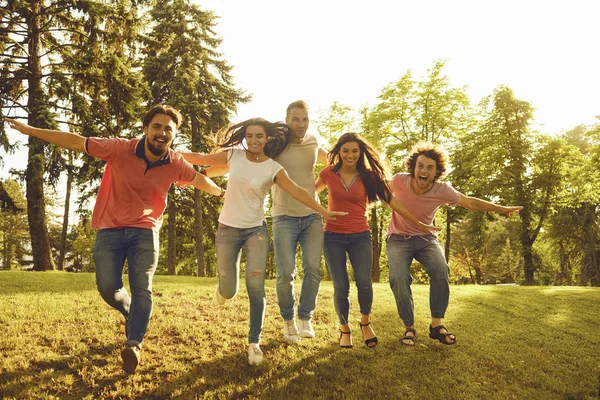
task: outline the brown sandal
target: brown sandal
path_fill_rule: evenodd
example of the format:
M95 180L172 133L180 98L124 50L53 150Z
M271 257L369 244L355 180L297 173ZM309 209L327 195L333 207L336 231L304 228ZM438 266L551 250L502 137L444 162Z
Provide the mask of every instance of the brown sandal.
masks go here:
M455 344L457 340L455 334L451 333L442 325L440 325L434 328L430 325L429 331L430 329L429 337L432 339L437 340L441 343L447 345L451 345ZM446 329L446 332L442 333L441 330ZM447 340L451 340L450 342Z
M402 338L401 337L401 342L403 345L410 346L414 346L415 344L416 334L416 330L413 328L409 328L407 327ZM408 340L412 343L407 343L403 341ZM406 334L411 333L414 335L410 336Z

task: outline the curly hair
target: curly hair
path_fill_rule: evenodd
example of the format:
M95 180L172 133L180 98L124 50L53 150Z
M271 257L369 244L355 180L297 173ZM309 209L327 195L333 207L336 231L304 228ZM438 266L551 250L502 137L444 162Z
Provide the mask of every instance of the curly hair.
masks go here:
M357 164L357 169L366 189L368 202L374 202L380 199L386 202L391 201L392 195L390 190L386 182L389 175L388 169L385 164L380 158L376 150L363 138L359 134L352 132L342 134L334 147L328 152L329 165L333 166L333 171L338 172L342 166L342 162L340 154L341 147L348 142L356 142L360 150L360 155Z
M410 155L408 157L405 165L410 175L414 177L414 173L416 165L417 159L420 155L424 155L426 157L436 161L436 174L434 178L434 182L443 177L449 166L449 159L446 151L442 146L428 142L418 142L413 148Z
M261 118L252 118L236 124L229 127L225 133L223 142L218 145L223 148L229 148L238 145L243 145L246 134L247 128L254 125L262 126L266 132L267 138L267 142L264 147L264 152L268 157L273 158L277 157L289 144L290 136L290 131L288 126L282 122L277 122L273 123Z

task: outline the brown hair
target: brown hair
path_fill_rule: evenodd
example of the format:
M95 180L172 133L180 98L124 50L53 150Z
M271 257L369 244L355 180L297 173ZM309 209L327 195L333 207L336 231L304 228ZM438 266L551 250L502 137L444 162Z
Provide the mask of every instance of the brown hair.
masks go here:
M414 171L416 166L417 158L421 155L436 161L436 174L434 178L434 182L443 177L449 165L449 159L446 151L442 146L428 142L418 142L411 151L412 154L407 158L405 166L412 177L414 177Z
M247 127L254 125L258 125L263 127L267 135L267 142L264 147L264 152L268 157L273 158L277 157L286 147L289 143L290 135L289 127L285 124L281 122L272 123L262 118L252 118L229 127L225 133L225 137L223 142L219 144L220 147L227 148L242 144L245 138Z
M342 165L342 161L339 153L343 145L349 142L355 142L359 144L360 154L357 164L357 169L366 189L368 202L375 202L378 198L389 203L392 197L391 192L386 182L388 174L387 168L380 158L376 150L363 138L357 133L350 132L341 135L334 147L328 152L329 165L333 165L333 171L338 172ZM364 159L366 158L370 168L368 169Z
M286 118L288 117L292 109L297 108L305 110L308 112L309 111L309 107L305 101L301 100L297 100L289 104L286 110Z
M154 106L147 112L143 118L143 127L147 127L152 120L156 114L163 114L168 115L172 119L176 126L178 130L183 120L183 118L180 112L174 108L170 106L166 105L159 105Z

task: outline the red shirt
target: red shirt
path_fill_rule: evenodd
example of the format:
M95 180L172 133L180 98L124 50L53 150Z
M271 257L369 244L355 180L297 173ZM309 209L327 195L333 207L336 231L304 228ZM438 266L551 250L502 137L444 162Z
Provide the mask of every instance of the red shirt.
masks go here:
M92 216L92 227L99 229L133 227L152 229L159 229L162 224L162 216L166 206L167 194L171 184L177 181L184 182L190 182L195 178L196 172L191 164L184 160L182 156L170 149L166 157L150 165L144 154L144 142L145 138L129 140L120 138L88 138L85 143L86 152L91 156L102 159L107 162L98 193Z
M333 166L328 166L319 173L320 180L327 185L329 193L328 211L341 211L349 213L344 216L339 216L334 220L327 220L323 231L345 234L361 233L370 229L368 224L366 212L367 204L367 193L361 178L358 175L348 189L344 184L340 175L333 171Z

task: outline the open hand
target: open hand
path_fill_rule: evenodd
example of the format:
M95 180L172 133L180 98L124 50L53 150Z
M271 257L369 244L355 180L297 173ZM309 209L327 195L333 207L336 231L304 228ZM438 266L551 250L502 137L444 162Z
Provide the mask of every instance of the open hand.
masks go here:
M26 124L20 122L14 119L6 117L4 117L4 120L9 123L9 125L11 128L16 130L24 134L29 135L32 127Z
M524 208L521 206L504 206L500 212L499 210L499 213L508 217L513 213L517 213Z
M174 185L176 187L186 188L187 187L192 186L192 182L174 182L173 186Z
M422 231L426 233L429 233L441 231L442 229L443 228L432 225L425 224L421 222L419 222L418 228Z
M335 220L337 216L344 216L348 214L347 212L331 211L327 211L323 214L322 214L324 219L327 220Z

